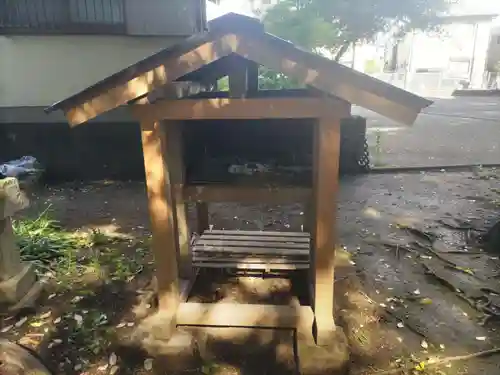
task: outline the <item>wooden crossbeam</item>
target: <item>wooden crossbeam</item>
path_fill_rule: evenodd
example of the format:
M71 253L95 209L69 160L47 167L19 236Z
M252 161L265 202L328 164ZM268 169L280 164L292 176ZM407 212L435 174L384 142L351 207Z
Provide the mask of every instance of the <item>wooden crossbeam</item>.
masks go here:
M221 119L242 120L265 119L303 119L336 116L340 113L348 115L345 102L332 98L243 98L212 98L206 99L160 100L151 104L138 104L133 106L132 111L135 117L141 121L172 120L210 120Z
M235 48L238 38L233 34L228 34L216 40L207 42L175 58L168 59L162 64L124 83L111 87L106 91L75 106L64 112L65 116L72 127L83 123L103 113L125 104L183 76L197 70L206 65L230 54Z
M233 327L279 328L298 329L304 329L305 332L312 326L312 322L314 318L311 308L307 306L287 306L247 304L217 303L181 303L177 311L176 321L177 325L192 326Z
M190 202L230 202L253 203L259 203L282 204L308 202L311 198L312 192L310 188L291 187L267 188L228 186L185 186L183 189L184 200Z

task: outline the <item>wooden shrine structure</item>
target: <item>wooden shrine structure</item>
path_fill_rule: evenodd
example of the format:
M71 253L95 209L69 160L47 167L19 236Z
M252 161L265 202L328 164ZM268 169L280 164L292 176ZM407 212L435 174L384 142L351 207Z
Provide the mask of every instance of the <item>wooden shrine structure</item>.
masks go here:
M120 106L128 105L133 116L140 122L152 232L152 245L157 271L159 308L171 313L173 325L185 325L283 328L296 329L320 345L327 345L335 328L333 313L334 263L336 242L336 199L338 179L340 120L350 116L351 103L361 106L404 124L412 124L421 110L432 102L353 70L321 56L307 52L266 32L258 21L244 16L230 14L210 22L208 31L188 38L182 43L161 51L48 108L47 112L62 110L71 126L77 126ZM311 180L309 186L250 186L194 185L186 182L183 161L183 132L194 122L232 120L237 128L239 121L265 121L270 119L282 121L283 132L287 132L287 121L299 120L307 123L313 135L313 155ZM211 267L281 269L303 269L310 274L310 306L285 306L189 303L180 290L180 280L191 277L192 260L196 267ZM303 203L311 209L304 225L308 232L208 231L208 203L223 201L253 203ZM299 90L260 91L258 87L258 72L259 64L292 77L308 88ZM196 230L201 236L191 250L185 205L190 202L196 203L198 220ZM207 89L224 76L229 76L229 92L222 93ZM252 254L254 261L244 262ZM219 254L214 261L211 252Z

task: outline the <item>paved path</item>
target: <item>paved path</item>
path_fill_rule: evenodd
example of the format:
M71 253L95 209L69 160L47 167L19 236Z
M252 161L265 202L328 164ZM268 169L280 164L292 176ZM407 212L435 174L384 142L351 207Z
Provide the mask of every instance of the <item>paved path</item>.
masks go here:
M423 166L486 163L500 163L500 98L452 98L448 99L435 99L435 103L421 114L413 127L407 128L369 111L359 108L354 108L352 113L368 117L368 140L371 151L373 163L378 166ZM376 152L377 138L379 138L380 152Z

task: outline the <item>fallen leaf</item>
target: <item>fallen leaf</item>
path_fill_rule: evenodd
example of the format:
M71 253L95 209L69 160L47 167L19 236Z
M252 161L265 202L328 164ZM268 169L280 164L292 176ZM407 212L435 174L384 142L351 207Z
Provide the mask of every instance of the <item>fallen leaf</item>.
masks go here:
M480 336L475 338L477 339L476 340L480 341L484 341L488 338L484 336Z
M11 325L4 327L1 331L1 333L5 333L11 330L14 326L15 325Z
M459 270L470 275L474 275L474 271L472 269L458 266L454 267L458 270Z
M128 323L127 324L128 327L132 327L136 324L134 322L130 322Z
M425 362L420 362L415 368L416 371L421 372L425 371Z
M115 366L117 362L118 357L117 356L114 352L109 356L109 358L108 362L110 366Z
M422 348L427 349L428 349L428 343L424 340L422 340L421 345Z
M55 319L53 323L56 324L60 323L62 319L60 318L62 317L59 317Z
M126 326L126 323L122 322L123 323L119 323L116 327L117 328L122 328Z
M82 296L75 296L71 301L72 303L76 303L80 302L83 298Z
M405 327L404 323L400 322L398 322L397 325L398 328L404 328Z
M144 369L148 371L151 371L153 367L153 361L155 361L151 358L149 358L144 361Z
M39 318L41 319L45 319L49 318L52 312L51 311L47 311L49 312L42 314Z
M420 304L423 305L428 305L432 304L432 300L429 298L424 298L420 299Z
M111 375L115 375L119 370L119 367L118 366L115 366L111 367L109 374Z
M58 345L62 344L62 340L58 339L53 340L50 344L49 342L48 348L51 348Z
M420 295L421 293L419 289L415 289L417 290L413 291L413 294L416 295Z
M103 372L107 370L109 366L110 365L107 364L100 366L96 369L99 371Z
M75 321L76 321L78 326L81 326L83 323L83 317L81 315L75 314L73 317Z
M51 296L50 294L48 298L49 300L54 298L55 296L56 298L56 294L51 294Z
M29 326L37 328L42 326L45 323L40 321L36 321L29 324L31 325Z
M81 370L82 369L82 365L80 364L78 364L74 366L74 370L77 371Z
M19 328L20 327L25 323L27 323L25 322L29 319L26 317L25 317L21 319L16 323L15 322L15 327Z

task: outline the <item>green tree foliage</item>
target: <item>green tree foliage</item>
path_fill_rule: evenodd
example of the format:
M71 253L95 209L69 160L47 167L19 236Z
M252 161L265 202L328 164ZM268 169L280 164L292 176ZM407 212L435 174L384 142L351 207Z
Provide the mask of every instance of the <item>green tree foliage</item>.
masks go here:
M345 53L350 44L363 40L371 40L378 32L391 32L396 33L400 36L413 29L426 29L437 25L438 16L446 10L448 1L444 0L282 0L268 11L264 17L264 21L267 31L310 50L326 49L335 55L337 60Z

